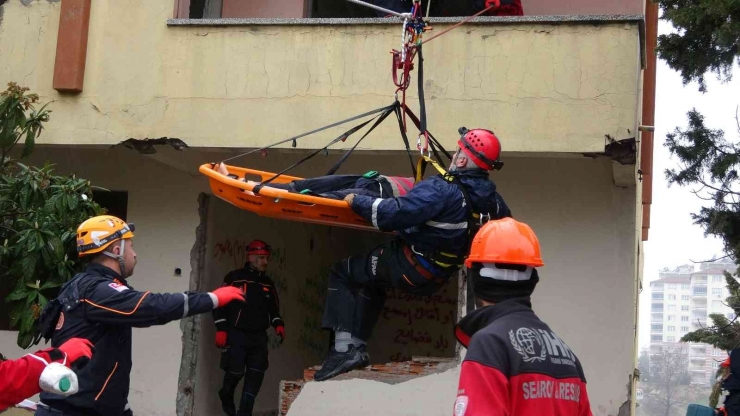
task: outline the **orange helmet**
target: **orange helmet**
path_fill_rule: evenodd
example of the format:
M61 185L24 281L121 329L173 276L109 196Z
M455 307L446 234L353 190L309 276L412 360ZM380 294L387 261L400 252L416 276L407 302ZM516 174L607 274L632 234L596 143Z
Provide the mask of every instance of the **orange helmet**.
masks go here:
M77 250L80 257L85 256L101 252L113 242L134 237L134 224L128 224L122 220L114 216L106 215L101 215L89 219L83 222L77 229Z
M475 263L497 263L523 265L538 267L544 266L541 256L539 241L533 231L527 224L517 221L512 218L505 218L489 221L477 232L473 240L470 253L464 264L469 268Z

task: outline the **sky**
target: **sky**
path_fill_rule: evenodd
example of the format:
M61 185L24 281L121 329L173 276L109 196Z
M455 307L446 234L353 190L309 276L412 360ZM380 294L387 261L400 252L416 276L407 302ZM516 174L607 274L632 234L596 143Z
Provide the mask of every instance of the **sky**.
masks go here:
M653 201L651 211L651 224L648 241L644 243L644 265L643 290L640 295L639 348L649 346L650 293L649 282L657 280L659 270L665 267L671 268L696 261L711 259L713 255L720 257L724 255L721 242L713 237L704 237L703 228L694 224L690 214L699 211L703 204L707 203L690 192L692 188L673 185L669 188L664 173L666 169L677 167L677 160L672 158L664 145L666 134L671 132L677 127L685 128L687 124L687 112L694 108L705 116L705 126L714 129L723 129L727 140L739 141L735 113L740 102L740 68L736 65L733 71L735 77L731 82L721 83L714 74L705 75L709 92L703 94L698 91L698 85L694 83L683 85L680 75L658 58L657 69L654 160L653 173ZM669 33L673 28L662 20L659 25L659 34Z

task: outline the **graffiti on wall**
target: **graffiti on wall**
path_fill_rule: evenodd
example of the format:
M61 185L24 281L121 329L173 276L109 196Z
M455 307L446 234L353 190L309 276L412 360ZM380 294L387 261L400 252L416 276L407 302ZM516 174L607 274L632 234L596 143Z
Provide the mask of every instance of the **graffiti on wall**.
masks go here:
M447 286L435 294L426 296L414 295L390 289L386 292L387 300L370 343L373 349L379 352L378 358L383 357L380 361L408 361L414 356L427 356L446 357L454 354L455 343L452 328L456 321L457 307L456 284ZM291 265L285 247L273 247L268 273L274 281L280 297L281 311L286 322L288 333L296 335L289 344L308 356L309 360L317 362L323 360L328 350L330 332L320 329L327 291L329 264ZM226 239L214 244L214 257L217 262L227 264L234 269L243 267L246 260L246 246L250 240ZM269 349L276 349L282 346L279 338L269 331Z
M436 294L425 296L414 295L390 289L387 293L387 301L381 315L379 325L383 326L382 332L388 343L384 350L390 351L387 358L391 361L408 361L414 356L432 356L443 357L450 356L454 351L455 342L452 329L456 321L456 312L457 304L455 295L447 292L453 286L448 286Z

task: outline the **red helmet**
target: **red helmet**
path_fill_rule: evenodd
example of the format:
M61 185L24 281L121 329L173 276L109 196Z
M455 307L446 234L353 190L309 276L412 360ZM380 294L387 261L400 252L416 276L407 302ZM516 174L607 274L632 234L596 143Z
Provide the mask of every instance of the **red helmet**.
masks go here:
M249 243L246 249L248 255L270 255L272 250L271 246L263 241L256 239Z
M461 150L479 167L486 170L500 170L504 163L498 160L501 152L501 144L499 140L493 132L485 129L476 129L468 130L462 126L459 130L461 136L458 145Z

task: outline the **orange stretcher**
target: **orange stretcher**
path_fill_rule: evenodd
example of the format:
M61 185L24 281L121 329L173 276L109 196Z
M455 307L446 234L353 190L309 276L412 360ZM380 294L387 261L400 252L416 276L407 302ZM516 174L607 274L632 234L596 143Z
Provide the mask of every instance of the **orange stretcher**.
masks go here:
M267 185L261 188L258 195L252 192L254 185L223 175L213 168L213 164L207 163L200 166L199 171L208 177L210 186L214 195L227 202L239 208L256 213L261 216L289 220L358 229L377 231L370 223L354 212L345 201L294 193L282 189L272 188ZM274 173L226 165L228 172L258 183L273 177ZM272 181L276 183L286 183L304 178L282 175Z

